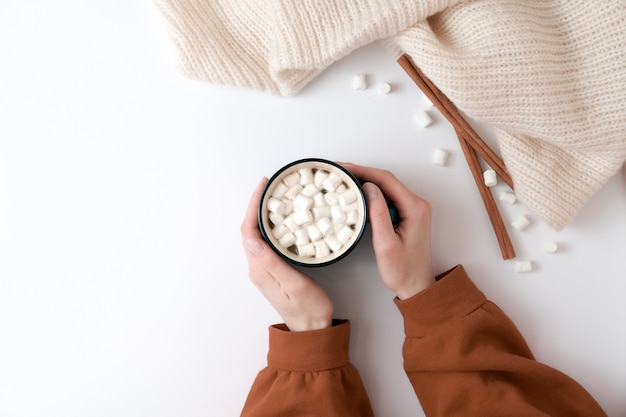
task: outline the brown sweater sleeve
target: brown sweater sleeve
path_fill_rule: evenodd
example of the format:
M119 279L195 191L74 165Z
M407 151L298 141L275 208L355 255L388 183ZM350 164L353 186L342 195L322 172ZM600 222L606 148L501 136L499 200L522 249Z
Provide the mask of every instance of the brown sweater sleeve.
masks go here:
M469 279L461 265L442 275L437 283L410 299L396 302L404 318L406 338L403 350L405 370L427 416L432 417L467 416L607 416L595 400L575 381L558 371L536 361L520 333L506 315L494 304L488 301Z
M334 321L333 326L322 330L299 332L290 332L284 324L271 326L269 330L270 346L268 356L268 366L260 372L254 382L243 409L241 417L261 417L302 416L346 417L350 416L373 417L373 413L364 387L357 370L349 361L348 355L350 332L349 321Z

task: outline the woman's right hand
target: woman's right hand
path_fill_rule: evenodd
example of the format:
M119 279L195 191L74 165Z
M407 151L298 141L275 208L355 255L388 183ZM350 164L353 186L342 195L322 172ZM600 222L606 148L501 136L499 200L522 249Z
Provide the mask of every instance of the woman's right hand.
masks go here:
M379 274L383 283L401 300L408 299L436 282L432 271L431 236L431 221L432 209L430 203L414 194L389 171L342 162L343 166L364 183L363 189L368 205L368 216L372 230L373 246ZM397 208L400 216L400 223L394 229L388 209L388 203Z

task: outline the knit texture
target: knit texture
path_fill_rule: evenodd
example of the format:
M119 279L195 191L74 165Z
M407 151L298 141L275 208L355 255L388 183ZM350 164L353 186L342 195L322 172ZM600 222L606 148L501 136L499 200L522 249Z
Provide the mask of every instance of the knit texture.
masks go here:
M491 126L496 133L500 152L512 176L518 198L531 210L557 230L566 226L589 198L619 169L626 158L626 2L610 0L473 0L426 0L266 1L259 3L240 0L155 0L168 23L179 53L181 68L188 76L217 83L256 89L282 95L293 95L328 66L362 46L381 39L395 56L406 52L429 78L467 115Z

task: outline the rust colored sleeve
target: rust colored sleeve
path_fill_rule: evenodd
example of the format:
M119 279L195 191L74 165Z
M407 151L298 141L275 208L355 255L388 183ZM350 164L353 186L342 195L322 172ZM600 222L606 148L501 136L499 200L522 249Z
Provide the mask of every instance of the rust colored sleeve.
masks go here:
M403 350L405 370L427 416L432 417L471 416L606 416L603 410L584 388L563 373L536 361L520 333L508 317L494 304L486 299L469 278L460 264L442 276L436 284L407 300L395 300L404 318L406 338Z
M353 416L372 417L373 414L368 397L357 370L349 361L348 352L349 347L350 329L348 321L335 321L332 327L320 330L301 332L290 332L284 324L271 326L269 330L270 346L268 356L268 366L259 372L250 391L242 412L241 417L315 416L334 417L344 417Z

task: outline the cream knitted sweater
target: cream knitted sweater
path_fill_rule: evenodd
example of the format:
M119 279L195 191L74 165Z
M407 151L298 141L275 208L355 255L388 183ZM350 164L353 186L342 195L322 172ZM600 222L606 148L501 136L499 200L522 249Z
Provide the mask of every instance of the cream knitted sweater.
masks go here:
M569 223L587 199L618 171L626 157L626 3L622 0L313 0L294 1L276 0L254 1L234 0L155 0L168 22L186 75L212 82L257 89L283 95L294 95L309 81L334 62L365 44L381 39L395 55L407 53L431 80L465 113L493 127L497 136L501 154L512 176L518 198L554 228L560 229Z

